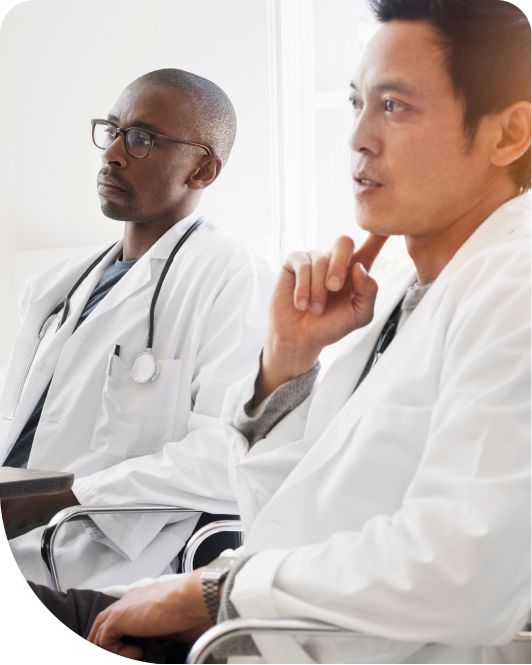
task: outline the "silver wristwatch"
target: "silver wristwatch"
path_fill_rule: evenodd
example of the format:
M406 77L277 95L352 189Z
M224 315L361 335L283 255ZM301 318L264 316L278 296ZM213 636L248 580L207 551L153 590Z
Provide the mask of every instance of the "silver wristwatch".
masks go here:
M219 594L220 583L225 579L239 557L224 557L220 556L208 564L201 574L203 597L210 617L215 625L217 621L217 617L220 605Z

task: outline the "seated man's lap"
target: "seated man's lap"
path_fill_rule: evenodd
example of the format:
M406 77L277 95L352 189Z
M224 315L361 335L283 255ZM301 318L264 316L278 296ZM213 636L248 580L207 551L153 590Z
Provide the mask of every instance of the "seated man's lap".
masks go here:
M119 599L94 590L69 589L66 593L52 590L45 586L28 582L31 588L38 598L55 617L74 632L86 639L90 632L92 625L98 614L117 601ZM175 642L166 642L159 638L130 638L126 637L121 641L141 647L144 652L143 662L158 663L184 663L191 645L187 643Z

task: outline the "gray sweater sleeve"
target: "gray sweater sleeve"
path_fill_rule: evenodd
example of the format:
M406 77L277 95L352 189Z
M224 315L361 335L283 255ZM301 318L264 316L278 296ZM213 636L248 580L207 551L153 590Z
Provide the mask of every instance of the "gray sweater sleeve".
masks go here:
M305 400L311 392L315 381L320 369L320 362L307 373L282 385L277 389L257 407L253 407L255 388L252 395L235 418L234 425L248 440L251 446L257 441L265 437L272 428L285 416ZM212 651L210 662L219 663L225 663L228 656L261 656L251 636L247 635L230 639ZM247 556L237 560L226 579L217 620L218 623L230 619L238 618L239 614L229 599L238 573L251 557Z
M253 407L254 396L258 372L253 393L241 410L235 417L234 425L248 440L251 446L257 441L265 437L272 428L285 416L305 400L311 392L320 368L320 362L307 373L282 385L277 389L257 407ZM260 655L251 636L243 636L228 640L218 647L214 649L211 655L211 662L221 663L226 662L227 657L237 655L243 656ZM237 560L226 579L217 620L218 623L230 619L239 618L238 612L229 599L238 573L251 557L247 556Z
M310 371L284 384L277 389L257 407L253 407L255 389L251 397L240 412L235 415L234 427L244 435L252 446L267 435L275 425L304 401L311 392L321 366L318 360L317 365ZM258 378L258 373L255 384Z
M214 648L211 654L212 662L217 663L225 663L229 656L261 656L251 636L247 635L237 637L233 638L227 640L219 646ZM239 618L239 614L230 600L230 596L234 585L236 576L242 568L251 557L240 557L233 566L226 579L217 620L217 624L230 619Z

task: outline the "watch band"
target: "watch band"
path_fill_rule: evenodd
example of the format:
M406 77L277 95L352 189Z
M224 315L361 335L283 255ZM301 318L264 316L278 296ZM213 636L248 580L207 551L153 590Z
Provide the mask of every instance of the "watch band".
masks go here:
M217 618L220 605L219 596L219 590L220 580L212 580L202 579L202 588L203 596L208 613L214 625L217 623Z
M219 594L220 584L227 576L237 559L236 557L219 557L206 566L201 575L203 597L209 616L215 625L217 622L217 618L220 605Z

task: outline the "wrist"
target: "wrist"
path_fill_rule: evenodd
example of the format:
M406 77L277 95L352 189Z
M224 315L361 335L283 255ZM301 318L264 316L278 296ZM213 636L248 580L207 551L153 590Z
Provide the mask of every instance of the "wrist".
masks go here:
M263 350L261 368L257 382L254 403L258 405L279 387L288 382L311 371L317 364L321 349L311 349L295 345L270 337L266 342Z
M202 585L201 574L205 567L201 567L184 576L183 578L184 584L184 591L187 602L188 610L191 617L199 621L210 621L208 611L204 599ZM183 593L183 591L179 588L176 593Z

